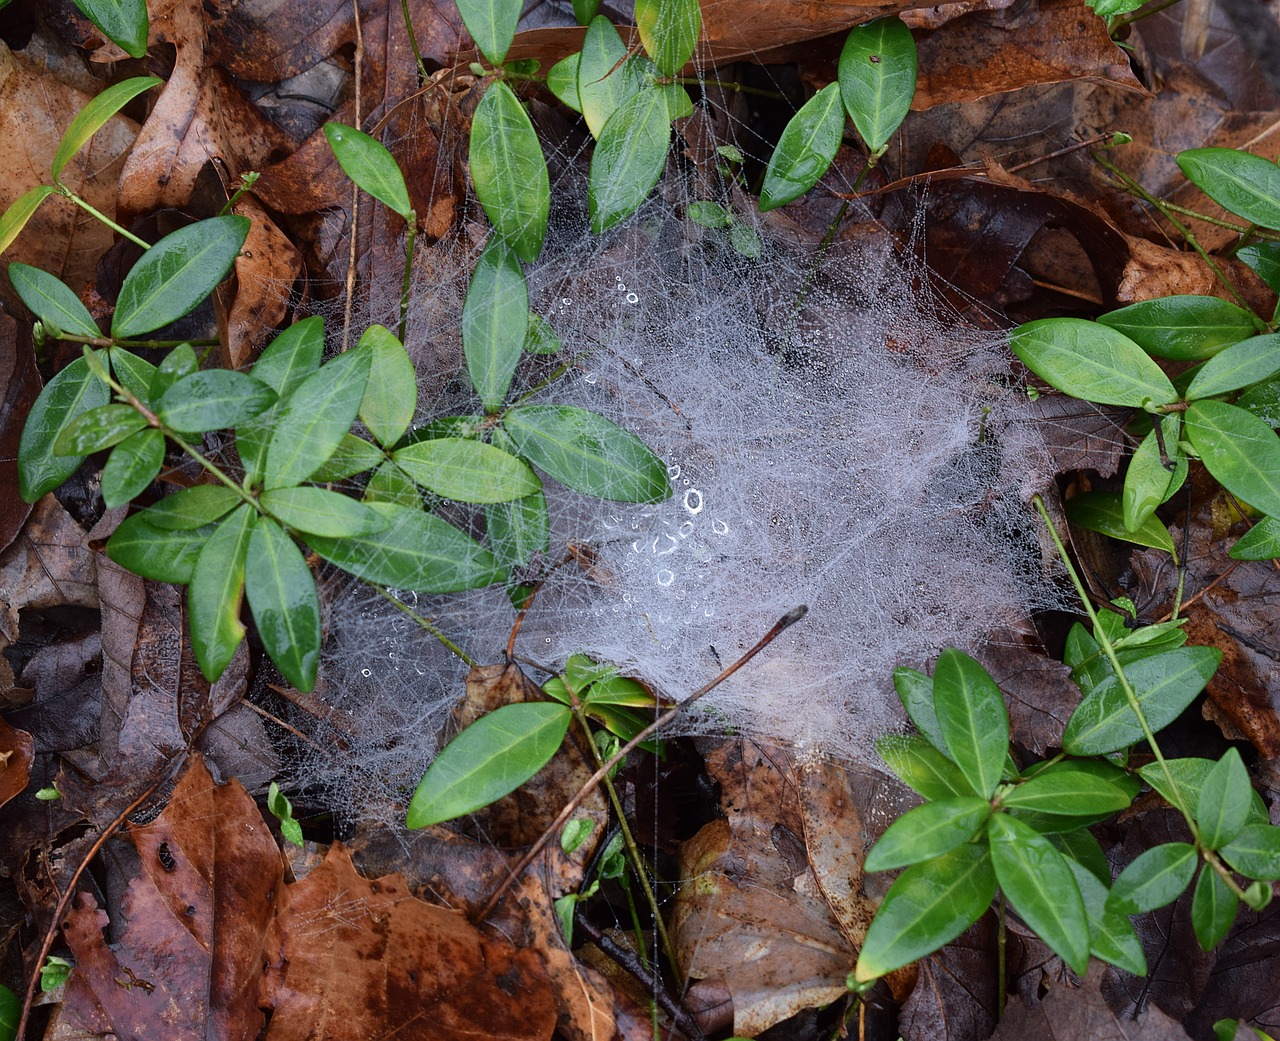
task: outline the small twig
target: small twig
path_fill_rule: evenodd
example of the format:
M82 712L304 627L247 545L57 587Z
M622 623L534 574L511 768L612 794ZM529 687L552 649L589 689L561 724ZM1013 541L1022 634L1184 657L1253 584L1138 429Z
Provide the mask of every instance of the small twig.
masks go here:
M348 349L353 306L356 273L359 205L360 187L353 183L351 217L349 229L349 254L346 275L343 329L340 349L343 353ZM354 125L359 128L362 122L362 83L363 39L358 0L351 0L355 33L354 70Z

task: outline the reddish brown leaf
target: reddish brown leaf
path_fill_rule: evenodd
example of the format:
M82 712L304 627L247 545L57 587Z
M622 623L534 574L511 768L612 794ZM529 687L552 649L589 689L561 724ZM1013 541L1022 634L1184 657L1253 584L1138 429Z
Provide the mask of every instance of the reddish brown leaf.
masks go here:
M25 790L28 784L34 752L34 742L30 734L12 727L0 717L0 807Z
M1096 963L1094 969L1080 987L1054 986L1038 1005L1030 1005L1022 999L1011 1001L991 1041L1024 1041L1029 1038L1051 1038L1056 1039L1122 1037L1132 1041L1189 1041L1189 1036L1175 1020L1157 1008L1148 1008L1133 1017L1119 1016L1111 1010L1100 989L1102 970Z
M225 318L225 333L222 337L224 367L241 370L251 362L268 334L282 324L287 315L295 281L302 272L302 256L255 199L245 195L235 207L235 212L252 220L248 237L235 263L236 287L233 301Z

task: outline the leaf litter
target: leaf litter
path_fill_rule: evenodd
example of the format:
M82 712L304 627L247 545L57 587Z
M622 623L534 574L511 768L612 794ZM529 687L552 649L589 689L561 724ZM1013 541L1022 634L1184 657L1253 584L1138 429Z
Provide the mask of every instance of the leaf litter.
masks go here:
M0 820L11 843L2 860L8 881L40 929L74 873L81 881L58 942L76 961L44 1035L279 1037L446 1036L651 1037L647 1011L594 965L606 957L593 941L566 946L551 904L584 884L593 842L575 857L550 853L512 887L493 922L472 921L526 845L582 780L585 750L569 751L540 784L472 823L473 834L389 835L377 826L287 864L258 804L238 780L217 783L195 748L258 791L280 768L265 720L282 710L247 655L213 688L194 670L178 598L104 567L87 492L7 520L12 538L0 567L7 715L32 723L0 726ZM1138 141L1119 163L1156 194L1190 202L1168 156L1204 142L1274 152L1275 104L1230 31L1211 19L1204 57L1188 56L1173 13L1139 24L1130 62L1082 6L1049 0L1026 8L974 3L944 23L925 9L908 15L926 31L916 123L885 159L879 219L907 239L921 222L925 253L973 309L1032 318L1095 297L1106 303L1213 290L1200 261L1180 250L1077 149L1050 157L1073 139L1126 128ZM432 242L464 223L462 160L453 115L472 103L465 78L420 93L397 4L208 4L178 0L152 5L153 41L174 49L168 84L141 124L119 115L77 161L78 186L99 209L133 218L165 206L207 208L249 169L263 169L261 188L240 203L259 229L222 304L224 363L239 367L302 295L332 296L347 268L350 195L316 132L334 99L290 97L287 84L321 66L348 78L352 45L363 39L363 120L385 119ZM671 921L698 1028L752 1033L839 1000L878 891L855 870L863 848L906 801L876 775L775 749L760 755L746 739L700 745L704 785L720 788L708 821L664 823L678 855ZM1206 956L1194 945L1186 907L1176 903L1143 924L1148 951L1163 955L1152 980L1139 984L1110 968L1078 982L1027 938L1017 994L996 1027L990 920L894 983L902 1037L1077 1036L1203 1037L1224 1016L1279 1030L1276 911L1244 916L1221 948ZM1203 705L1214 726L1187 727L1194 749L1241 738L1271 761L1280 747L1274 684L1274 568L1222 557L1230 503L1207 503L1191 518L1192 642L1217 644L1228 656ZM37 182L65 122L105 80L106 65L86 77L47 57L91 46L99 64L122 58L75 20L0 44L5 205ZM898 5L760 3L706 3L706 59L795 61L818 86L832 78L836 33ZM1070 689L1028 628L999 643L1016 741L1042 754L1070 710ZM54 271L91 299L110 234L52 201L7 256ZM1041 417L1061 440L1052 461L1064 480L1103 480L1116 469L1121 434L1104 416L1076 419L1044 397ZM1143 551L1096 556L1095 580L1111 595L1132 595L1144 615L1171 600L1168 560ZM108 841L121 885L105 888L78 871L146 785L171 781L186 766L159 815ZM378 286L398 273L399 220L378 207L355 227L360 284ZM409 3L425 59L446 67L466 41L452 3ZM1142 810L1103 846L1120 862L1178 830L1158 811ZM41 941L4 907L7 979L30 978ZM511 55L553 61L578 45L576 29L540 28L519 37ZM525 695L508 666L470 679L468 704L502 704ZM4 443L12 445L33 376L5 369ZM796 204L791 227L824 227L820 205ZM423 262L456 278L464 263L443 247ZM1079 262L1045 270L1069 238L1078 243ZM358 104L349 88L338 93L335 118L352 121ZM601 840L609 818L599 797L584 810ZM932 172L922 193L894 192L892 181ZM590 913L615 916L626 903L613 892ZM36 786L63 794L52 804L35 801Z

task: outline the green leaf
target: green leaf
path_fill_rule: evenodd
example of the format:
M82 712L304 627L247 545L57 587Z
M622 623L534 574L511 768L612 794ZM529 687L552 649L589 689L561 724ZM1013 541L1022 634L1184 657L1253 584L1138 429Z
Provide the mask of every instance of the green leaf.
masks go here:
M650 86L631 97L616 110L602 129L590 163L588 178L588 205L592 231L601 234L636 211L657 183L665 165L671 132L668 111L671 93L682 89L674 86Z
M535 312L530 310L523 349L525 353L536 354L552 354L558 352L561 348L562 344L554 329L547 320Z
M1222 402L1206 400L1193 402L1184 415L1186 435L1212 476L1231 493L1268 515L1280 515L1280 439L1266 423L1247 411Z
M1175 401L1178 395L1171 382L1155 362L1133 340L1109 327L1081 319L1051 318L1026 323L1013 331L1010 340L1013 351L1031 371L1051 385L1070 396L1102 404L1142 407L1149 402L1163 404Z
M573 715L570 709L559 704L547 702L529 702L505 705L471 723L442 750L426 772L414 793L405 822L410 829L425 827L475 812L512 792L538 773L553 757L566 736Z
M599 4L599 0L571 0L575 19L579 25L587 25L595 18Z
M1222 756L1209 773L1203 784L1195 811L1195 816L1203 843L1210 849L1218 849L1236 837L1246 825L1250 813L1252 789L1248 773L1237 749L1231 748Z
M462 312L462 340L470 380L487 412L496 412L503 405L523 349L527 327L528 305L528 284L514 252L496 235L486 245L479 257L472 275Z
M1070 831L1057 833L1051 837L1054 844L1070 861L1082 867L1100 881L1109 884L1111 877L1109 863L1098 841L1087 828L1078 828ZM1089 897L1081 887L1087 910L1089 906Z
M996 890L996 880L988 850L984 845L969 843L931 861L909 867L895 881L885 896L867 932L855 969L856 980L869 982L938 949L958 936L982 915L991 902Z
M363 499L366 503L389 503L410 507L420 511L424 506L423 493L401 468L391 461L386 461L370 478L365 488Z
M549 544L549 523L545 499L541 491L510 502L490 504L485 511L487 538L494 556L505 568L522 567L530 563L535 553L547 552Z
M1273 291L1280 292L1280 243L1274 242L1252 244L1237 251L1236 257L1252 268Z
M1186 399L1191 400L1221 395L1267 379L1280 371L1280 333L1262 336L1255 336L1232 345L1213 357L1200 368L1183 394Z
M108 402L110 394L108 387L92 372L86 359L80 358L72 362L49 381L35 401L27 417L19 442L18 459L19 493L24 501L32 503L64 482L79 466L84 458L54 455L53 447L63 430L81 415Z
M0 252L8 248L24 228L44 200L56 191L52 186L38 185L25 193L12 203L0 218Z
M277 782L272 781L268 789L267 804L268 810L278 819L282 837L296 846L303 847L303 835L300 823L293 817L293 808L290 801L281 791Z
M627 48L611 22L602 15L592 19L585 35L578 65L577 92L582 114L594 138L598 140L607 122L617 109L646 85L646 78L643 74L648 62L641 62L627 57Z
M402 173L391 153L377 140L356 128L333 122L324 124L324 133L339 164L347 175L359 188L391 209L408 222L414 219L414 211Z
M165 392L156 405L156 415L168 426L180 432L201 432L234 427L268 409L276 400L276 394L271 388L245 373L223 369L212 369L196 372L177 381Z
M1205 647L1180 647L1132 662L1123 668L1152 731L1158 731L1176 719L1200 692L1216 670L1222 654L1217 649ZM1072 755L1099 755L1125 748L1143 739L1144 733L1115 674L1110 674L1090 692L1072 714L1063 735L1063 748Z
M370 503L372 508L382 513L390 523L386 529L368 535L339 539L313 537L308 540L311 547L324 558L356 576L377 583L411 591L442 593L482 587L501 580L504 572L491 554L468 535L437 517L409 507L383 503Z
M1094 491L1079 494L1065 502L1065 512L1070 523L1089 530L1096 531L1117 539L1173 553L1174 549L1173 541L1163 523L1152 514L1133 531L1129 530L1125 522L1125 513L1122 494L1104 491Z
M148 16L145 0L74 0L77 7L113 42L135 59L141 59L146 55L149 30Z
M346 495L320 488L306 487L287 487L262 493L259 500L261 507L287 527L306 534L334 538L340 538L368 534L385 529L390 522L376 511Z
M126 339L153 331L187 314L202 302L230 271L249 231L251 221L241 216L223 216L197 222L168 235L145 252L126 277L119 293L111 327L112 338Z
M107 542L105 549L108 557L117 564L144 578L181 585L190 582L197 558L216 528L212 523L195 529L169 530L150 525L144 512L130 516L118 526Z
M157 401L178 381L199 371L199 363L191 344L182 344L171 351L154 370L148 390L147 399ZM112 348L113 355L119 348Z
M102 472L101 487L104 504L110 509L131 501L154 481L163 463L165 451L165 439L159 430L149 427L139 431L118 444L110 454Z
M956 765L924 737L916 735L888 735L878 740L876 746L878 753L892 772L905 784L926 799L935 800L975 794L972 787Z
M1249 560L1272 559L1280 557L1280 519L1267 516L1260 520L1233 545L1229 552L1230 558L1238 560Z
M946 853L971 840L991 816L991 807L987 800L974 796L932 800L909 811L893 822L869 852L864 863L864 870L870 872L883 871L918 863Z
M119 347L110 347L107 351L112 372L121 385L141 401L146 403L152 400L152 387L160 370L153 364ZM174 354L182 348L175 348ZM188 344L183 346L191 350Z
M899 667L894 669L893 680L896 692L908 716L923 736L936 748L945 755L949 755L944 737L938 723L934 702L934 680L918 670L905 667Z
M729 228L730 244L739 255L748 259L757 259L761 256L763 247L759 235L751 224L743 220L734 219Z
M996 684L977 661L957 649L946 649L938 656L933 679L934 703L940 730L950 755L979 796L990 798L999 782L1009 745L1009 719L1003 696Z
M445 498L471 503L487 503L506 502L522 498L540 490L541 482L525 462L517 457L483 442L458 438L442 438L420 442L403 448L393 454L391 459L420 485Z
M196 528L210 523L224 516L244 500L236 490L220 483L186 488L167 496L146 510L144 514L149 525L168 530L182 530Z
M280 526L267 517L259 516L249 539L245 569L245 594L265 650L287 680L299 691L306 693L314 688L321 644L320 606L314 579L299 548Z
M266 453L263 481L268 488L288 487L306 481L328 460L349 432L362 401L370 371L372 355L368 345L358 347L332 360L304 379L284 402Z
M381 450L367 441L353 434L347 433L342 438L336 448L325 463L308 478L317 483L325 483L338 481L381 465L387 459Z
M1266 159L1246 152L1223 148L1200 148L1180 152L1176 161L1187 177L1208 196L1228 211L1256 224L1275 229L1280 228L1280 167Z
M686 216L695 223L701 226L714 229L727 228L733 219L732 213L719 203L711 201L697 201L689 204L686 208Z
M51 334L61 333L96 338L101 334L89 311L71 289L51 274L25 264L13 262L8 265L9 278L15 290L24 303L43 323Z
M1217 764L1214 760L1198 757L1180 757L1165 760L1164 765L1154 762L1139 768L1138 773L1166 802L1176 805L1178 795L1189 810L1194 811L1204 785L1210 773ZM1267 807L1255 790L1249 789L1250 801L1249 823L1265 823L1268 819ZM1171 788L1166 773L1166 766L1176 788Z
M1004 807L1032 810L1043 813L1076 816L1108 815L1126 809L1137 792L1139 784L1118 768L1099 762L1067 760L1057 763L1045 769L1001 798Z
M54 455L84 457L88 454L112 447L146 426L148 421L131 406L126 404L104 404L80 415L66 425L54 443Z
M513 408L504 416L504 428L523 457L556 480L574 490L601 498L624 502L653 503L664 501L672 494L666 467L639 438L596 413L572 406L533 405Z
M0 1041L14 1041L17 1035L17 1027L21 1018L22 1002L14 992L4 985L0 985Z
M916 87L917 73L917 51L911 31L897 17L887 17L856 27L849 32L839 60L838 73L839 86L844 105L870 152L880 154L909 111Z
M1154 429L1143 440L1135 451L1126 474L1121 498L1123 526L1129 535L1144 528L1153 519L1154 511L1167 499L1170 484L1177 478L1177 464L1173 470L1166 469L1160 453L1160 442ZM1183 458L1177 448L1180 429L1180 418L1177 413L1169 413L1160 419L1166 450L1172 449L1178 459ZM1147 529L1159 539L1157 527L1153 525ZM1160 522L1155 521L1161 531L1167 531Z
M278 335L262 352L252 370L252 376L273 389L277 394L277 402L260 415L238 425L236 429L236 447L245 470L245 483L248 488L258 486L262 480L267 450L285 400L307 378L320 367L324 345L324 323L322 317L314 316L295 323ZM345 477L375 465L376 461L341 475Z
M820 90L799 109L785 127L766 169L759 199L759 208L763 211L774 209L801 197L826 173L837 153L843 134L845 113L841 104L839 85L832 83Z
M1247 826L1218 852L1233 869L1250 878L1267 881L1280 879L1280 828L1266 823L1255 823Z
M1108 901L1108 909L1124 914L1132 914L1154 910L1172 903L1190 884L1195 871L1197 856L1195 847L1187 843L1178 842L1161 844L1143 852L1121 872L1114 883Z
M1099 877L1070 857L1065 861L1071 870L1083 900L1089 928L1090 952L1096 957L1137 976L1146 976L1147 966L1143 946L1132 925L1125 915L1107 909L1108 888Z
M1087 968L1090 946L1088 921L1083 901L1070 866L1049 840L1024 823L1004 813L991 816L988 826L991 860L998 883L1013 908L1032 930L1079 975L1083 976Z
M51 177L57 183L66 165L81 148L117 113L132 99L164 81L160 78L147 76L131 78L110 86L91 100L72 120L62 138L51 164ZM145 54L147 34L147 15L144 0L86 0L78 5L84 10L90 6L102 10L115 9L121 17L131 7L135 30L140 29L137 54L114 36L106 25L94 18L99 27L134 57L139 58Z
M1103 18L1111 18L1132 12L1144 6L1146 0L1086 0L1086 5L1093 9L1096 15Z
M217 680L228 665L244 635L245 629L239 617L245 581L246 554L257 514L246 502L220 522L199 553L189 584L188 609L192 650L203 676L211 683Z
M702 18L698 0L637 0L635 7L635 22L645 49L663 76L676 77L693 55L701 32Z
M580 52L576 52L555 63L548 71L546 85L553 95L573 111L582 113L582 105L578 90L579 67L581 56Z
M493 65L501 65L512 42L523 4L521 0L457 0L457 8L470 35L485 58Z
M1139 302L1102 315L1096 321L1125 335L1149 354L1178 361L1196 361L1210 358L1227 346L1252 336L1261 331L1259 320L1248 311L1227 301L1212 296L1174 295Z
M1201 868L1193 896L1191 916L1194 931L1200 947L1206 952L1212 950L1225 938L1236 918L1239 905L1239 900L1218 873L1210 865L1206 864Z
M408 428L417 405L416 373L409 355L397 337L382 325L372 325L361 335L360 346L368 345L371 352L370 370L358 416L380 444L390 446L400 439Z
M549 175L537 133L524 107L511 89L501 80L489 84L474 113L469 148L469 163L476 194L495 230L524 261L533 262L540 252L545 238L550 202Z

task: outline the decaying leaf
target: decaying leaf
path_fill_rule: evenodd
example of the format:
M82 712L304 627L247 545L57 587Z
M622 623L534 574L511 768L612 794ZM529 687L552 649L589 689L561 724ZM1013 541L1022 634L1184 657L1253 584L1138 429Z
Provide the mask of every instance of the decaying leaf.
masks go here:
M34 743L30 734L10 726L0 717L0 808L27 788L34 751Z
M22 423L41 388L29 335L21 334L18 323L7 315L0 314L0 553L8 548L31 512L31 506L21 500L18 488L17 455Z

